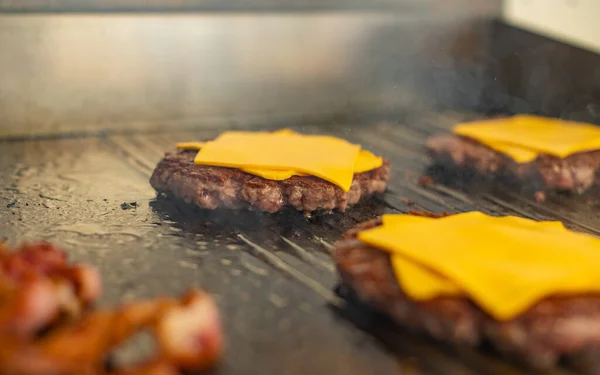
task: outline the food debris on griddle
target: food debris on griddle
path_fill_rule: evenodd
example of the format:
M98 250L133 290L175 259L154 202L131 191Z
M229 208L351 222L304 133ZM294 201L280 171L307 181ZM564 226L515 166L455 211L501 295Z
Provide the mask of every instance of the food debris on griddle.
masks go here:
M138 206L137 202L133 201L135 202L123 202L120 206L122 210L136 209Z

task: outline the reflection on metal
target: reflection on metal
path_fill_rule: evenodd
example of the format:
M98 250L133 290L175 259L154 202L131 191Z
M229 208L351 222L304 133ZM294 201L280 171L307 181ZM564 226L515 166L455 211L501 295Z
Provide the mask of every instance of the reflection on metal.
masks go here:
M320 259L314 255L310 252L298 245L292 241L282 236L279 237L292 248L293 248L297 255L302 259L312 265L326 270L331 272L335 272L335 268L331 262L325 261Z
M457 13L467 12L472 13L489 11L491 9L498 9L500 0L480 0L476 1L468 0L372 0L368 1L360 0L239 0L233 1L211 0L87 0L0 0L0 11L11 12L62 12L145 11L155 12L166 11L306 11L341 10L374 10L423 12L442 11Z
M150 129L208 124L232 126L231 118L243 122L330 119L342 115L400 112L405 109L429 108L435 104L450 105L456 101L477 102L482 88L481 55L487 39L485 23L474 22L471 16L459 12L457 17L445 17L439 13L425 14L417 12L391 14L359 13L137 15L0 15L0 129L3 134L101 129Z
M344 305L344 301L325 286L300 271L287 263L276 255L250 240L244 234L237 234L238 238L257 252L257 257L266 262L277 270L291 277L296 281L312 290L327 301L331 306L340 307Z

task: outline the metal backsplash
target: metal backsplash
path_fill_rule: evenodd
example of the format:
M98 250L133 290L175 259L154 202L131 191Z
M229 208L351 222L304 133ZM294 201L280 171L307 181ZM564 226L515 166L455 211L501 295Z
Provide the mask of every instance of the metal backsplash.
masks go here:
M237 13L198 14L12 15L0 16L0 127L10 133L52 132L62 130L150 128L236 119L240 121L298 118L333 118L339 115L382 113L399 113L438 106L476 105L481 95L487 62L489 19L494 13L478 12L476 7L451 12L409 12L405 13L355 12L241 14Z
M514 113L529 112L600 124L600 55L544 37L499 23L494 24L489 46L490 65L487 70L488 75L479 106L479 110L486 112Z
M17 0L0 0L0 12L98 12L131 11L161 12L168 11L295 11L342 10L374 10L422 12L432 12L469 13L494 11L498 10L501 1L497 0L346 0L235 0L231 1L215 0Z

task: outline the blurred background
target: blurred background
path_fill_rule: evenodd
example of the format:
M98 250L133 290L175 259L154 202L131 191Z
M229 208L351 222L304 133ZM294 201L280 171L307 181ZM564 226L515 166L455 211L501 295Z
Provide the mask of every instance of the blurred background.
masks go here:
M308 122L328 123L359 120L366 117L400 119L431 111L452 110L487 114L529 112L600 122L600 34L593 17L600 14L600 2L593 0L247 0L0 0L0 130L6 135L113 130L143 130L222 124Z

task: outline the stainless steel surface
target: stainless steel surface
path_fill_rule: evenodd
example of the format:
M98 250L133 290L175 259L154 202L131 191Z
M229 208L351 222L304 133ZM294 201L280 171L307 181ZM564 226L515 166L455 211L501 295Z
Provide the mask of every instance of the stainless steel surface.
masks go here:
M600 55L555 41L544 37L496 22L492 29L490 59L493 63L488 69L489 74L480 105L481 110L489 111L495 109L505 113L539 113L544 115L600 124Z
M501 0L372 0L368 1L354 0L242 0L232 1L210 0L75 0L0 0L0 11L11 12L38 12L111 11L273 11L358 10L372 9L398 11L423 11L427 12L444 11L448 13L499 10Z
M63 246L75 260L90 262L100 268L106 284L103 305L125 300L164 294L175 295L192 286L204 287L216 296L224 318L227 348L224 360L217 373L225 375L249 374L380 375L396 374L431 375L522 375L530 373L527 369L484 351L448 347L399 330L377 317L338 298L334 292L337 279L328 250L347 228L383 213L406 212L412 209L457 212L469 210L518 215L540 219L557 219L576 230L600 234L599 200L592 197L575 198L555 197L542 205L504 188L490 189L484 186L419 186L417 180L429 163L422 146L426 136L472 116L460 113L440 113L419 116L402 122L341 123L325 128L306 123L298 130L343 136L389 158L393 173L388 192L381 198L371 200L353 209L307 220L300 212L287 212L274 215L227 211L205 212L169 199L157 198L148 183L149 175L164 151L172 148L176 141L216 136L221 129L204 128L185 132L138 133L97 137L0 142L0 220L3 234L9 243L45 239ZM137 201L137 208L123 210L121 203ZM551 374L574 374L573 368L562 368Z
M489 24L478 18L482 14L463 10L448 14L442 12L354 13L138 15L0 15L0 129L6 134L22 134L93 129L146 129L217 123L286 121L290 119L317 119L333 121L338 116L423 110L438 106L472 105L478 101L483 85Z

